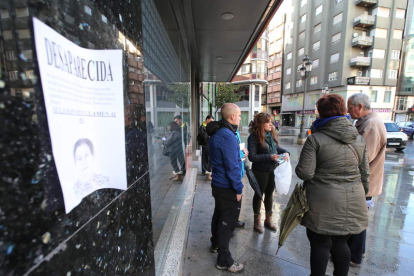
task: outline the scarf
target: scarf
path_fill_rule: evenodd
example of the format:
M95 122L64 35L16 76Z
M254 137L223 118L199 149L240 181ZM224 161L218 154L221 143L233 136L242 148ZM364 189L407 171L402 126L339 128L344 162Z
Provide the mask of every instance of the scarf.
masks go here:
M328 122L334 119L338 118L345 117L349 120L350 120L350 116L348 115L344 115L342 116L335 116L327 118L320 118L314 121L313 125L315 130L316 130L321 127Z
M275 140L274 142L272 135L271 137L271 132L267 132L265 138L266 143L270 146L269 147L271 154L276 154L276 149Z

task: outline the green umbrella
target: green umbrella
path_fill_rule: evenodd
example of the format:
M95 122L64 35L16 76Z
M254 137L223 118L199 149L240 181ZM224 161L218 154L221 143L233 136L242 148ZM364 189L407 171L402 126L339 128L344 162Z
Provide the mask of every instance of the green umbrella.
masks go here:
M282 212L281 219L279 241L278 248L275 255L277 255L281 247L286 240L288 236L297 225L299 225L304 215L309 209L306 198L306 190L302 184L297 183L294 190L291 195L286 207Z

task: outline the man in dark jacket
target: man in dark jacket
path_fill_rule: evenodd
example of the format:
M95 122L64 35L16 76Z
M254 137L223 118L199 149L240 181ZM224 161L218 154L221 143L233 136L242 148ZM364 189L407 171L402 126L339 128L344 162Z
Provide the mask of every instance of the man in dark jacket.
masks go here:
M207 176L206 180L211 182L211 169L209 147L208 142L209 144L209 137L206 130L207 124L213 121L214 121L214 117L212 115L208 115L203 123L200 127L199 129L199 133L197 137L198 142L202 147L202 175L206 174Z
M212 167L212 193L215 200L215 207L211 225L212 237L211 239L212 245L211 249L213 253L218 246L218 254L216 268L233 272L238 272L244 269L243 264L236 263L232 258L229 248L229 243L232 233L236 226L240 211L243 186L241 179L242 167L242 162L240 156L240 146L236 134L237 128L241 120L241 113L239 108L236 104L227 103L221 107L222 120L217 122L212 122L207 125L207 133L211 136L209 141L210 153L210 160Z

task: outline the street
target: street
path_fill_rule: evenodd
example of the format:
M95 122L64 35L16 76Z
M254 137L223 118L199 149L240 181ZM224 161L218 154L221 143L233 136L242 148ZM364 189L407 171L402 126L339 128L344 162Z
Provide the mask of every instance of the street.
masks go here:
M375 206L369 210L369 227L367 231L367 248L366 255L361 266L357 268L350 267L349 275L412 275L414 267L414 142L410 138L404 151L397 151L393 149L387 149L386 156L383 192L379 197L373 199ZM310 249L304 226L298 226L290 235L277 256L275 254L278 242L279 231L275 233L265 229L264 234L259 234L253 231L253 216L252 203L253 193L245 177L243 181L245 185L243 201L240 219L246 222L245 228L236 228L234 237L230 243L230 250L235 261L245 264L245 270L239 274L248 275L310 275L309 257ZM211 195L211 188L209 182L204 181L204 176L198 175L194 204L186 247L186 256L184 262L183 275L225 275L230 272L216 270L215 265L217 255L209 252L210 240L210 224L214 206L214 201ZM280 145L291 152L291 161L293 172L298 160L302 146L296 145L296 136L287 136L280 139ZM294 173L289 194L284 196L274 193L274 221L279 225L280 213L286 205L290 193L299 180ZM328 265L327 273L332 275L333 267L331 261Z

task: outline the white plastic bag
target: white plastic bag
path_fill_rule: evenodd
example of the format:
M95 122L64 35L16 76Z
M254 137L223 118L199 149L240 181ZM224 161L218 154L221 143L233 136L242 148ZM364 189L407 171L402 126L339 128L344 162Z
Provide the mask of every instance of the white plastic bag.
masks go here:
M290 158L286 161L279 165L274 171L275 179L276 189L279 194L286 195L288 194L291 182L292 176L292 166L291 168Z

